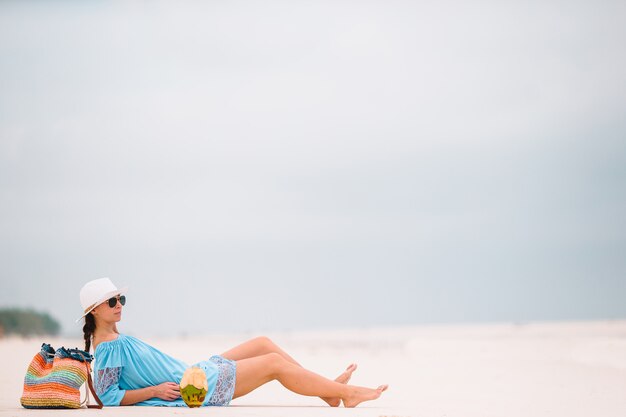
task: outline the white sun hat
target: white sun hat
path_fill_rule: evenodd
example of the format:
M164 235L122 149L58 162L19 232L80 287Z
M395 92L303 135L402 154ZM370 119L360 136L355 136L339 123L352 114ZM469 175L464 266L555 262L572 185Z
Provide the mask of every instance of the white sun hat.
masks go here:
M80 291L80 300L84 313L84 314L75 321L78 322L96 307L105 301L114 296L125 293L128 289L128 287L124 287L119 289L115 286L109 278L105 277L87 282Z

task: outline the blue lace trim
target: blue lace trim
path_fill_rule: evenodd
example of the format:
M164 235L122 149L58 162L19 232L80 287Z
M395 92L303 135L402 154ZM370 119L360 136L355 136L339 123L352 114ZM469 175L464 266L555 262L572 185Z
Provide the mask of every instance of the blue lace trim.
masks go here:
M218 378L215 390L209 400L207 405L212 406L225 406L229 404L234 394L236 374L236 362L225 358L221 356L215 355L208 359L217 365L219 369Z
M119 380L121 371L121 367L114 367L112 368L105 368L97 371L95 375L95 389L98 396L102 395L108 390L111 385L117 385Z

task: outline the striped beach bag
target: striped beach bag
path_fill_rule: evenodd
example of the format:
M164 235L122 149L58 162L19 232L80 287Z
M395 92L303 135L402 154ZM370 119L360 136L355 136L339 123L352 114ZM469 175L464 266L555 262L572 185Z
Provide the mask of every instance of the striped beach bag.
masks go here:
M88 408L102 408L102 403L96 394L91 380L90 363L94 358L89 353L78 349L67 349L63 347L56 350L44 342L40 352L35 355L29 366L25 377L23 394L20 400L23 407L31 409L36 408L52 409L79 408L86 403ZM80 396L80 388L87 381L88 384L85 401L81 403ZM89 390L91 391L98 405L89 405Z

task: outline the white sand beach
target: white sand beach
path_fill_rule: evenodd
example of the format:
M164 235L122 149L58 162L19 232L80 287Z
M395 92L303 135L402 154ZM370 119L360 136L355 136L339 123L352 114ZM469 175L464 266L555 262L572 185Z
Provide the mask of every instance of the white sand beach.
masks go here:
M317 398L299 396L286 390L277 382L270 383L248 395L233 401L229 407L190 409L150 408L150 415L193 415L269 417L274 416L353 416L392 417L443 416L449 417L524 416L626 416L626 320L616 321L531 323L527 324L442 325L266 334L306 367L325 376L335 378L351 361L359 364L351 382L357 385L372 386L387 383L391 386L378 401L364 403L355 409L331 408ZM24 373L30 360L44 340L54 346L81 347L81 341L60 338L26 339L9 338L0 340L0 416L38 416L66 414L68 410L25 410L19 404ZM254 334L172 339L143 339L164 351L191 363L221 352L255 335ZM73 412L95 415L146 415L146 407L119 407L100 410L82 410Z

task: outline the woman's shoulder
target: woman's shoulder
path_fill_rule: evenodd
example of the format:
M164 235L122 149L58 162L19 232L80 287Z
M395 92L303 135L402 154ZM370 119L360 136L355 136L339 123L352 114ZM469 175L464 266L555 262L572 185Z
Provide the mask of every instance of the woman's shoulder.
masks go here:
M108 335L99 337L95 337L92 343L93 348L95 353L99 350L105 350L107 351L118 350L124 346L128 347L131 346L135 347L142 346L146 346L147 344L141 340L135 337L124 334L118 333L114 333Z
M113 333L105 335L94 337L93 342L94 353L97 351L99 347L113 347L119 344L118 342L122 341L125 337L124 335L117 333Z
M104 337L97 338L93 341L95 362L94 369L100 369L109 367L130 366L136 363L137 358L142 357L142 355L153 353L153 349L143 341L132 336L121 334L115 334Z

